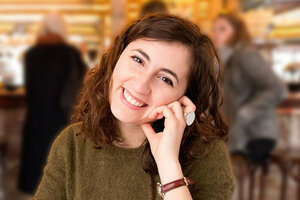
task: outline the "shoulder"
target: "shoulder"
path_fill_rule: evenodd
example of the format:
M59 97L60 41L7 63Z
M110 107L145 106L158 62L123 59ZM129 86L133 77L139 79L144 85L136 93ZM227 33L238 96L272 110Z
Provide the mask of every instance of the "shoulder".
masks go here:
M229 154L227 150L226 144L223 138L214 137L209 140L209 142L206 142L202 139L198 139L196 143L200 149L201 156L195 159L186 173L187 176L194 179L196 183L192 190L192 196L196 199L205 199L209 200L218 199L227 200L231 199L234 187L234 177Z
M258 50L253 47L249 46L244 46L246 47L240 47L242 48L238 49L238 55L239 61L245 64L249 64L259 62L264 62L263 56L261 54Z
M197 148L199 150L200 156L196 161L201 162L201 160L206 159L211 159L215 160L215 158L220 156L228 155L228 151L224 137L212 136L205 140L200 137L196 139L195 144L195 148Z
M53 143L52 146L53 149L70 150L70 146L73 146L77 144L79 140L81 140L82 136L78 135L79 126L80 127L82 123L80 122L76 122L78 123L74 123L70 124L67 126L58 134Z
M31 56L31 55L35 55L35 54L39 53L40 49L41 49L40 45L35 45L33 46L28 49L27 50L25 53L25 58L27 58Z
M80 51L74 46L69 44L61 44L63 45L63 49L64 48L68 51L74 54L80 55Z
M192 162L188 173L190 173L195 177L202 180L209 179L213 176L215 177L222 176L231 179L233 175L232 170L231 162L227 147L224 139L216 136L209 138L209 141L205 141L200 138L196 140L195 144L195 148L199 150L199 155Z
M63 129L62 130L58 136L57 135L57 139L64 140L69 140L75 137L78 131L82 124L82 122L75 122L77 123L72 123L68 125Z

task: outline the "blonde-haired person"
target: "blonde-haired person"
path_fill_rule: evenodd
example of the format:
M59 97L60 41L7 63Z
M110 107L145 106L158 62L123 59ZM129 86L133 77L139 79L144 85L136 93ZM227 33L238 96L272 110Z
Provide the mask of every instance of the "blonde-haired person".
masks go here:
M219 108L221 103L221 94L219 88L219 81L215 71L216 52L210 39L201 33L197 25L176 16L163 14L156 14L147 16L128 25L115 39L111 47L103 56L99 65L88 72L86 76L80 100L73 115L73 124L62 131L53 144L48 158L43 177L33 199L37 200L76 199L120 200L143 199L161 199L160 194L167 200L188 200L192 199L219 200L230 200L233 192L233 175L230 160L225 143L227 132L227 128ZM161 190L159 194L156 190L157 181L161 184Z
M37 35L37 39L39 40L45 37L50 35L48 34L54 34L60 37L63 41L67 42L68 40L68 34L66 22L62 16L58 13L54 12L50 12L52 13L47 14L44 18L40 24L39 29Z
M72 107L75 102L77 94L81 86L86 69L86 67L81 58L79 51L67 43L68 36L65 23L62 17L53 13L46 16L41 24L40 30L37 36L36 44L26 52L24 62L26 98L26 107L27 111L23 129L21 164L18 184L20 189L27 193L33 193L37 186L40 179L50 145L57 133L63 129L69 122Z

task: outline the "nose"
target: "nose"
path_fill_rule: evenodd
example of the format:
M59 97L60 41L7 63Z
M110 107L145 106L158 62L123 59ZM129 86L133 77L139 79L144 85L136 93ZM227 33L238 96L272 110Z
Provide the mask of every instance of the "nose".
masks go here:
M146 76L140 76L135 79L134 86L133 86L136 93L143 95L147 95L151 93L151 78Z

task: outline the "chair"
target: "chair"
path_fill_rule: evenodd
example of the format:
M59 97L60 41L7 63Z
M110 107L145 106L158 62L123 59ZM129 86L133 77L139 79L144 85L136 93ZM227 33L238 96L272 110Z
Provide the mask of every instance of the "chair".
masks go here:
M260 175L258 189L259 187L259 200L265 200L265 180L269 170L270 160L265 161L267 162L257 164L249 161L245 157L237 155L231 155L231 159L235 176L236 176L237 181L237 185L236 185L238 192L238 200L245 200L245 183L248 177L249 181L248 198L248 200L254 200L255 181L255 177L256 173L260 170L261 171Z
M279 167L281 174L281 183L280 200L285 200L287 199L286 194L287 196L287 188L288 184L287 180L289 176L293 178L296 181L297 185L297 200L300 200L300 151L299 149L291 148L293 149L289 149L278 151L273 152L271 158L273 163L275 164Z

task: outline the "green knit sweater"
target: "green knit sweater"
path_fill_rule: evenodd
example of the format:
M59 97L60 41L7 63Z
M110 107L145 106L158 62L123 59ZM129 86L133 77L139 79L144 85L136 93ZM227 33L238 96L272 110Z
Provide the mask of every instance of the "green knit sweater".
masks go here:
M81 135L76 136L75 130L81 125L78 123L70 125L61 132L55 140L51 148L41 181L32 200L61 200L65 199L72 200L146 200L148 196L149 184L147 174L143 171L141 161L139 156L142 148L133 148L131 149L118 147L114 145L110 145L101 149L95 149L94 144L90 139L84 140ZM226 146L223 140L219 139L214 139L208 153L202 158L197 159L183 171L183 175L195 179L196 185L190 185L189 189L194 199L209 200L230 200L232 195L234 186L232 168ZM157 182L161 182L158 175L153 177L154 181L153 193L156 200L162 199L157 193L155 186ZM197 142L200 150L204 153L208 144L199 139Z

